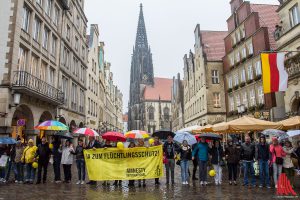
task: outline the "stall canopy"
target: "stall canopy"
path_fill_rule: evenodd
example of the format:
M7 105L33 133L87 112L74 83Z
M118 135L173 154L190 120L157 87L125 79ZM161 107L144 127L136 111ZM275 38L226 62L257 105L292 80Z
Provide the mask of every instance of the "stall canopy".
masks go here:
M283 125L282 129L284 130L288 130L292 129L299 128L300 124L300 116L295 116L279 122L279 123Z
M213 126L213 131L218 132L237 131L262 131L266 129L281 129L282 127L281 123L278 123L262 120L257 119L250 117L245 116L229 122L217 124Z
M203 127L196 125L188 127L178 130L177 132L192 132L196 130L200 129Z

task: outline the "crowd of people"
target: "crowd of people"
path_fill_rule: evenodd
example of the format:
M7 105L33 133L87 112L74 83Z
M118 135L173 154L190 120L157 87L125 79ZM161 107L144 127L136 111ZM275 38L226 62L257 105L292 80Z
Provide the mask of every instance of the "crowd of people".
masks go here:
M291 142L287 140L282 144L274 137L271 144L267 143L266 139L263 135L259 138L259 142L252 142L250 137L246 136L243 144L229 139L225 145L218 140L209 141L205 138L201 138L196 144L190 146L185 139L181 144L173 141L172 135L169 135L167 139L163 144L163 162L165 166L166 184L175 184L175 165L181 166L181 179L183 185L188 185L192 181L198 180L201 186L206 186L208 183L208 174L214 177L215 186L223 184L223 169L227 167L228 173L228 185L237 185L239 177L243 174L243 185L254 187L256 186L270 188L272 184L277 189L278 176L284 171L293 186L295 171L300 165L300 140L297 147L293 147ZM54 183L70 183L72 180L72 171L71 169L74 159L77 167L78 177L76 184L85 184L86 174L86 168L83 151L86 149L109 148L116 147L116 143L110 141L106 141L102 144L93 137L89 137L87 146L80 138L75 148L71 140L66 140L62 145L62 140L58 137L54 137L50 146L44 136L36 147L33 140L29 139L26 145L17 140L16 145L0 145L0 158L3 154L8 157L6 167L0 167L0 182L5 183L10 180L11 170L15 175L14 179L15 183L36 184L46 183L49 163L53 165L54 179ZM145 147L146 145L143 139L139 139L136 141L131 141L128 148ZM146 187L146 179L136 181L139 187ZM155 137L152 146L162 145L158 137ZM254 166L259 165L259 172L258 185ZM122 185L122 180L115 180L113 184L116 186ZM128 186L133 187L135 184L135 180L128 180ZM87 184L96 185L97 181L91 180ZM155 178L155 185L160 185L159 179ZM64 179L61 179L61 168L63 169ZM104 181L102 185L109 185L109 181ZM192 175L190 172L190 165L192 165ZM199 170L199 178L195 175Z
M213 173L215 185L222 185L222 171L227 165L228 173L228 177L229 185L237 185L238 183L237 178L243 173L243 186L261 187L271 188L271 180L272 180L274 187L277 188L278 178L283 171L287 176L292 186L294 185L295 169L299 169L300 163L300 140L297 144L297 147L293 147L291 142L288 139L281 143L273 136L271 144L268 144L264 135L262 135L257 143L251 141L250 137L246 135L244 143L233 142L230 138L227 143L228 144L222 146L219 140L208 141L204 138L201 138L199 142L190 147L185 140L180 146L174 142L171 136L168 137L167 141L164 145L164 162L166 166L166 183L169 184L170 176L170 171L172 184L174 184L174 173L175 163L178 163L181 167L182 185L189 184L189 161L193 161L194 170L193 171L192 180L198 180L195 175L198 166L199 169L199 177L200 185L205 186L208 184L207 176L209 168L213 169ZM257 183L256 173L254 167L257 163L258 167L259 182ZM176 162L178 154L180 159ZM249 177L251 178L250 183L249 182Z

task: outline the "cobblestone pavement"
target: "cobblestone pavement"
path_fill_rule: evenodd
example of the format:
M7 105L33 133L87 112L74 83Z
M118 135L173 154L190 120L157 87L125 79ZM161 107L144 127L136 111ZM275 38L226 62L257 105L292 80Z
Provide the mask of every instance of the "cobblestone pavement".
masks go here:
M92 200L96 199L113 200L127 199L134 200L145 200L168 199L182 199L186 200L195 199L210 199L208 200L216 199L229 200L253 199L257 200L262 199L266 200L271 199L279 199L275 195L275 189L259 188L258 187L252 188L243 187L241 183L237 186L230 186L225 180L221 186L215 186L214 183L202 188L197 181L192 183L188 186L180 184L180 170L178 166L176 166L176 184L173 186L165 186L165 178L161 178L161 186L154 186L154 180L146 180L147 186L144 188L140 188L136 186L135 188L127 188L127 181L123 181L123 185L116 187L112 185L105 187L99 181L97 186L81 185L76 185L77 178L76 180L77 173L74 164L73 167L73 179L71 184L56 184L52 182L53 172L51 165L49 168L49 178L46 184L35 185L17 184L11 182L7 184L0 184L0 200L28 200L32 199L37 200L41 199L58 200L69 200L85 199ZM300 190L296 189L297 194L300 194ZM295 185L299 188L300 184ZM210 177L209 181L213 181Z

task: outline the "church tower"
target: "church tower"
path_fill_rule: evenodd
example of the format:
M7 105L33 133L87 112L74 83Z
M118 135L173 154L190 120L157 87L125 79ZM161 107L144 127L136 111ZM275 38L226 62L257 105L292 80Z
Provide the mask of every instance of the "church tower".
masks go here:
M129 123L128 125L130 130L138 129L142 126L141 122L142 118L141 109L141 93L144 86L150 85L154 85L154 78L152 56L151 50L148 43L145 24L144 20L143 9L142 3L140 6L140 10L137 30L136 37L135 45L133 49L132 59L131 64L130 87L129 112Z

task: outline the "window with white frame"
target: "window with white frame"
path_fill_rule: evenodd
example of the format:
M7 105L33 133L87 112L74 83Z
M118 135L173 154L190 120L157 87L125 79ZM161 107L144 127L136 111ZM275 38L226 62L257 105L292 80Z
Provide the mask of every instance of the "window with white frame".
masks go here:
M37 57L34 55L32 55L31 58L30 73L31 74L36 77L38 76L38 57Z
M236 62L239 62L240 60L240 52L238 50L236 53Z
M261 67L261 62L259 59L255 64L255 72L256 76L258 76L262 74Z
M69 25L67 25L66 28L66 39L70 41L71 29Z
M234 86L238 86L239 84L239 78L237 72L234 76Z
M246 48L244 46L242 49L242 58L246 58Z
M247 108L248 106L248 99L247 92L244 92L242 96L242 101L245 107Z
M248 79L249 80L253 80L253 72L252 65L250 65L247 67Z
M39 78L44 81L46 82L47 81L46 78L47 68L47 64L46 63L42 61L41 68L40 66Z
M26 67L27 61L28 51L25 49L21 47L19 47L18 63L18 71L26 71Z
M237 41L238 43L241 39L241 35L239 29L236 33Z
M235 62L234 61L234 56L230 56L230 66L233 66Z
M244 26L241 30L242 39L243 38L247 37L246 36L245 29Z
M46 27L44 27L44 28L43 36L42 45L44 49L48 49L49 38L50 30Z
M203 94L202 96L202 107L204 111L205 109L205 99Z
M79 41L78 37L75 36L75 50L78 51L79 45Z
M234 111L234 107L235 109L234 105L234 101L233 97L229 97L229 109L230 111Z
M239 94L236 94L235 98L236 100L236 106L240 106L241 105L240 96Z
M248 45L248 53L249 55L253 55L253 45L254 44L250 43Z
M77 98L78 100L77 91L77 86L76 84L72 82L71 95L71 99L72 97L71 102L71 107L73 110L77 110Z
M64 66L68 69L70 65L70 52L65 46L63 53L64 56L63 57L64 60L63 61Z
M57 37L54 35L52 35L52 39L51 50L51 54L55 57L56 57L56 53L57 43Z
M36 0L37 4L40 4L38 5L42 6L43 0Z
M234 33L231 38L232 38L232 44L235 45L236 43L236 37Z
M264 97L263 88L264 87L260 86L257 91L258 93L258 103L260 104L264 104Z
M228 79L228 87L230 90L233 86L233 83L231 75Z
M28 33L29 32L30 20L31 12L27 6L25 5L24 4L23 11L23 15L22 28L24 31Z
M52 85L55 83L55 69L51 67L49 69L48 82L51 86Z
M79 109L80 107L79 112L84 112L84 104L85 106L84 99L84 90L80 89L80 96Z
M53 19L54 24L57 26L59 22L60 13L60 9L56 6L54 6Z
M250 106L255 106L256 104L255 92L254 89L251 89L249 94L250 102Z
M241 82L245 82L246 81L246 77L245 70L244 68L240 71L241 81Z
M45 11L47 15L51 17L52 5L52 0L46 0L45 5Z
M35 41L39 41L39 37L41 28L41 20L39 18L35 17L34 21L33 32L33 38Z
M291 27L293 27L297 25L297 23L298 25L300 21L300 17L298 4L295 5L289 10L290 22Z
M219 74L218 70L212 70L212 83L215 84L219 84Z
M216 92L214 93L213 94L213 99L214 107L216 108L220 108L221 106L221 104L220 99L221 101L220 97L221 99L220 93Z

